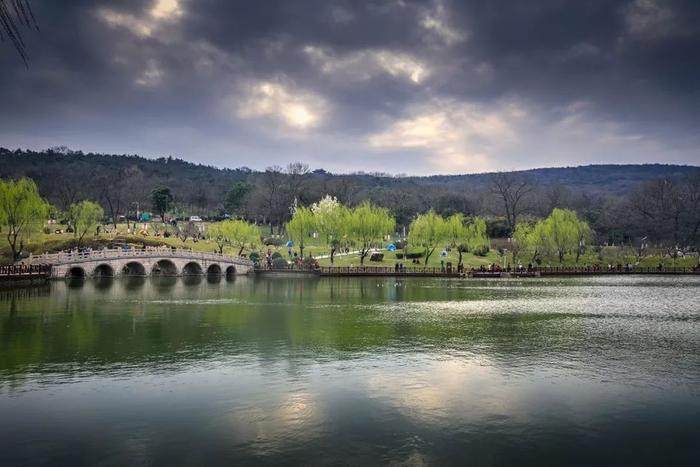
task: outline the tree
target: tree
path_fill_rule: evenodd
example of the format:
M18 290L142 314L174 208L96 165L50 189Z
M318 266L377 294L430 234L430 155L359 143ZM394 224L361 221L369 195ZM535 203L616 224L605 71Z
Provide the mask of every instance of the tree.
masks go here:
M550 234L548 229L549 225L543 219L534 224L523 222L519 223L514 234L514 241L518 246L518 253L525 251L529 253L532 261L539 262L544 258L549 256L551 251L554 249Z
M476 253L476 252L485 250L490 246L489 238L487 234L487 227L486 220L478 216L476 216L468 220L466 227L466 237L464 243L466 250L472 253ZM460 254L460 263L461 261L461 252Z
M632 211L640 216L641 229L652 241L665 246L670 255L675 255L679 247L696 246L700 243L700 169L678 179L671 178L652 181L645 184L631 194L630 201Z
M415 245L422 246L425 250L425 257L424 264L427 265L429 259L432 254L440 243L449 239L447 225L444 219L431 210L428 213L420 215L411 223L409 230L409 242Z
M513 263L519 263L518 258L521 252L526 251L531 245L531 238L533 231L533 225L528 222L519 222L516 227L512 236L511 247L511 252L513 256Z
M360 263L364 265L364 260L373 245L382 241L384 236L392 232L395 225L395 219L391 217L387 209L375 206L370 203L365 201L351 211L348 217L348 234L353 240L359 244L360 250Z
M304 242L311 234L315 228L315 220L312 212L309 208L303 207L297 207L294 212L291 219L286 226L286 230L291 240L295 241L299 246L301 256L303 259Z
M517 224L517 219L527 208L525 201L528 194L534 190L534 186L530 185L528 179L522 175L517 173L507 173L503 172L495 175L493 181L491 191L500 198L502 203L509 229L509 233L512 235Z
M38 230L43 223L48 212L48 204L41 198L36 185L31 179L23 178L16 181L12 180L0 181L0 225L7 225L7 238L13 257L13 261L17 261L24 247L24 243L34 231Z
M263 211L265 213L270 224L270 235L274 233L273 228L275 224L281 223L287 206L285 198L283 194L283 185L284 175L281 167L277 166L266 167L265 171L261 176L259 180L259 187L258 191L262 197Z
M163 222L165 222L165 214L170 208L173 201L173 196L171 192L170 188L163 186L154 189L151 193L151 201L152 209L160 215Z
M209 237L215 241L219 249L219 253L223 253L223 247L228 244L239 249L238 254L240 256L245 248L251 248L259 241L259 232L257 227L243 220L227 220L222 222L211 224L208 229Z
M286 168L288 197L292 201L296 200L299 202L304 202L308 200L301 199L305 190L304 190L307 177L310 172L308 164L296 161L288 164Z
M570 210L555 208L548 218L544 220L547 234L550 238L558 257L560 263L562 263L567 252L575 250L579 248L579 244L581 232L580 222L575 212Z
M332 265L334 261L334 255L340 245L341 238L346 230L349 212L336 198L327 195L316 203L312 205L311 210L314 216L317 228L319 233L324 239L325 243L330 249L330 261Z
M219 253L223 253L223 249L230 241L225 228L224 229L224 224L229 221L221 222L210 224L207 229L208 238L216 243Z
M128 170L120 169L115 171L111 170L101 176L96 177L96 186L99 192L99 199L106 208L112 223L115 229L117 228L118 218L124 204L125 204L124 195L126 191L124 186L125 181L129 179Z
M104 211L97 203L85 200L69 206L68 215L73 227L75 236L78 238L78 245L80 245L86 233L90 230L95 228L104 216Z
M456 213L449 217L445 222L445 235L448 242L452 247L457 249L458 253L458 262L457 267L460 269L463 261L463 245L466 249L467 235L468 237L464 216L460 213Z
M224 204L227 213L232 214L237 214L246 201L249 195L255 187L247 182L241 182L239 181L232 186L230 190L226 194Z
M575 227L577 242L576 255L575 262L578 263L580 256L584 253L586 245L592 241L593 237L593 232L588 223L584 221L577 218Z

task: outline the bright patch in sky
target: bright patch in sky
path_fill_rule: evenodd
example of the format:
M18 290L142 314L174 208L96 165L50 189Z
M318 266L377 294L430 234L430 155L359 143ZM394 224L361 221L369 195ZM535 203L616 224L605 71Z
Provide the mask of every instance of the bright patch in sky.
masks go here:
M514 126L525 113L513 104L500 106L496 109L489 109L481 106L450 101L434 101L427 105L421 105L412 110L409 115L392 123L384 130L369 136L368 143L373 149L394 151L403 149L420 150L429 153L431 162L435 167L449 172L462 171L478 171L489 170L493 168L488 156L496 149L511 143L515 138Z
M257 118L264 118L276 121L288 127L303 130L311 129L320 125L326 104L323 99L306 91L294 90L289 87L279 83L269 82L262 82L248 85L238 106L238 115L244 119Z
M314 46L306 46L302 50L317 67L325 74L337 74L344 78L369 79L379 74L385 73L391 76L407 79L416 84L420 84L431 74L427 65L409 54L387 50L365 50L343 55L335 55L331 52L322 48Z
M151 15L156 18L161 19L167 19L171 18L176 17L182 14L179 3L179 0L157 0L151 11Z

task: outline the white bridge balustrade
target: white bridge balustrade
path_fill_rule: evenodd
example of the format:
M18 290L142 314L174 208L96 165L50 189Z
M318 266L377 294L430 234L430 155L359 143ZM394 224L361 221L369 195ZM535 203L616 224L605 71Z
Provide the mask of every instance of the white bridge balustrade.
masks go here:
M245 258L215 253L196 252L189 250L160 247L149 247L145 249L125 249L121 248L51 253L32 255L20 262L24 265L51 265L51 278L78 276L92 277L97 276L140 275L170 275L174 276L185 275L218 274L247 274L253 270L253 262Z

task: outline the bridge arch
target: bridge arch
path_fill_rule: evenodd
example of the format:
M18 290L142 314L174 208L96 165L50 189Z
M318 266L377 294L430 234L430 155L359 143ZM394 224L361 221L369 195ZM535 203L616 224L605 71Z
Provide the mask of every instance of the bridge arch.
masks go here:
M228 276L232 276L236 274L236 270L235 266L231 265L226 268L226 275Z
M186 263L182 269L182 274L185 275L201 275L203 274L203 270L200 264L196 262L192 261L187 263Z
M206 271L208 275L220 275L222 274L222 270L220 265L216 264L211 264L207 269L207 271Z
M93 271L92 275L95 277L111 277L115 275L115 272L112 266L106 263L103 263L96 266Z
M166 259L161 259L155 263L152 269L152 275L163 275L174 276L178 275L178 271L177 267L173 261Z
M67 272L67 276L70 277L86 277L86 273L85 269L79 266L72 266Z
M141 263L137 261L132 261L125 264L122 269L122 275L133 276L143 276L148 275L145 266Z

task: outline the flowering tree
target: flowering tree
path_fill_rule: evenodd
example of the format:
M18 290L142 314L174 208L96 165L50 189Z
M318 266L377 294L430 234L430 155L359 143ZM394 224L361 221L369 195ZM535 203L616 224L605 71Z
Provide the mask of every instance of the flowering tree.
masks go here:
M324 240L326 245L330 248L330 261L332 265L334 261L334 255L340 245L341 238L347 230L347 226L349 215L349 210L334 198L327 194L326 196L310 207L314 217L316 228Z

